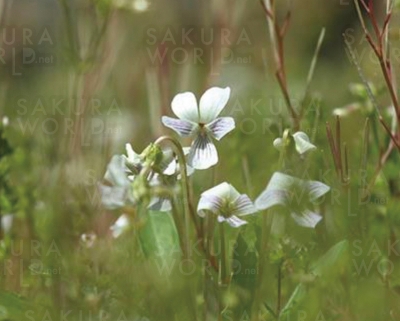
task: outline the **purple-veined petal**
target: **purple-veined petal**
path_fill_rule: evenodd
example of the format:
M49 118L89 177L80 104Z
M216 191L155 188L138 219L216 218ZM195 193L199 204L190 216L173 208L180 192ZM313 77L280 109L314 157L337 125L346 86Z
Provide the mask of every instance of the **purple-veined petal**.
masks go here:
M287 192L279 190L269 190L267 189L259 195L260 196L256 199L255 204L256 208L260 210L268 209L274 206L279 205L283 205L283 206L287 204L288 198L289 196Z
M221 117L216 119L210 123L206 125L206 127L214 138L217 140L221 139L227 134L235 128L235 122L233 118L231 117Z
M234 204L235 209L234 210L233 215L235 215L239 216L252 214L256 212L257 212L257 210L253 203L250 199L246 194L242 194L236 200Z
M301 214L293 213L291 215L298 225L309 228L315 228L316 225L322 220L322 216L316 213L314 213L308 210L304 210Z
M162 118L162 122L166 127L170 128L176 132L181 136L186 137L192 135L195 129L196 129L198 125L190 121L172 118L167 116L163 116Z
M277 205L285 205L288 203L290 196L289 192L294 184L298 184L300 180L296 178L290 176L279 172L275 172L272 176L266 188L259 196L254 203L256 207L261 210L270 208Z
M196 123L198 123L199 119L197 100L193 93L189 92L185 92L176 95L172 101L171 106L174 113L178 118Z
M203 95L200 100L200 105L199 109L200 115L200 122L206 124L216 119L224 107L225 107L230 96L230 87L222 88L216 87L212 87L206 91Z
M188 165L196 169L201 170L206 169L218 163L218 156L216 148L209 136L201 133L196 136L196 138L192 144L190 152L188 156Z
M330 187L323 183L318 181L306 181L305 183L308 193L310 200L310 201L314 201L324 195L329 192L330 188Z
M199 201L197 209L197 212L199 216L204 217L207 211L209 211L213 213L214 214L218 214L220 209L223 204L223 202L221 198L217 196L209 194L206 195L202 194Z
M220 215L218 217L218 221L219 223L226 222L232 227L237 228L243 225L247 224L247 222L241 219L234 215L231 216L227 218Z

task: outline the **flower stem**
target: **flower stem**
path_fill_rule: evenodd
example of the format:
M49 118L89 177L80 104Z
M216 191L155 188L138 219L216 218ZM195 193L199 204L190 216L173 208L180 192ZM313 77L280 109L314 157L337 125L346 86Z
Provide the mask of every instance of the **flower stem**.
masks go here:
M220 268L221 276L221 284L224 285L227 283L227 266L226 261L227 259L226 254L225 243L225 239L224 224L222 223L219 224L219 228L221 247L221 264Z
M184 212L185 212L184 216L185 238L185 247L184 256L187 260L190 252L190 228L189 223L190 219L190 215L192 216L194 224L196 225L195 217L191 210L189 203L190 201L190 197L186 164L183 150L181 144L175 139L171 137L167 136L162 136L155 141L155 144L158 145L165 141L171 143L177 155L179 164L179 168L181 175L181 179L183 191Z

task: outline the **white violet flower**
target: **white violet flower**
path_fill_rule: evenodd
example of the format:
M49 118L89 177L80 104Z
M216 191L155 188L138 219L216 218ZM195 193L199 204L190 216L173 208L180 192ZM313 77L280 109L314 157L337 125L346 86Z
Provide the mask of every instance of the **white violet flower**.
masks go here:
M202 193L197 209L198 215L204 217L207 212L217 215L218 221L221 223L225 221L232 227L239 227L248 223L237 216L243 216L255 213L257 210L250 199L246 194L241 194L231 185L225 182L224 182Z
M308 181L293 177L276 171L271 178L266 188L255 201L255 206L260 210L268 209L277 205L281 205L290 209L292 217L298 225L310 228L314 228L322 218L320 215L311 211L307 207L311 204L315 204L318 198L319 198L326 194L330 189L330 187L318 181Z
M171 104L172 110L179 119L163 116L162 123L176 132L183 137L194 137L188 157L188 164L195 169L206 169L218 163L218 156L216 148L212 141L212 138L219 140L235 128L235 120L231 117L218 117L229 99L230 95L230 87L224 88L212 87L203 94L198 105L194 94L190 92L186 92L176 95Z
M309 151L316 150L317 148L316 146L311 143L309 138L307 134L303 132L299 131L292 135L295 146L295 148L298 154L302 155ZM276 138L273 143L274 147L279 150L281 150L290 143L289 137L285 137L285 134L284 137L280 138Z

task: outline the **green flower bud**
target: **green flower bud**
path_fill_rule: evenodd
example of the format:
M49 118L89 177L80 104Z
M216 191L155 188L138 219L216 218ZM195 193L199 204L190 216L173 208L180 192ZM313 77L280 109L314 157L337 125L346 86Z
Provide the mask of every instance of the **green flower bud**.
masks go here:
M140 156L144 159L144 161L145 165L150 166L154 168L159 168L163 159L163 152L160 146L156 144L152 143L151 144L147 146Z

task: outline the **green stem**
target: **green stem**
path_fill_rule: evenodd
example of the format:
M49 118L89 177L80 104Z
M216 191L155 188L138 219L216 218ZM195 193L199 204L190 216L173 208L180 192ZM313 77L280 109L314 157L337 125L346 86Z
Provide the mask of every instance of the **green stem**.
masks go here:
M225 240L224 223L222 222L220 223L219 224L220 239L221 245L221 265L220 269L221 273L221 284L224 285L226 284L227 280L227 268L226 259L227 261L225 245Z
M282 263L284 262L280 262L278 268L278 278L277 295L277 308L276 315L280 316L281 308L281 293L282 269Z
M175 139L171 137L167 136L162 136L155 141L155 145L159 145L163 142L167 142L171 143L178 158L179 165L179 169L181 174L181 180L183 191L183 198L185 213L184 217L185 235L186 239L185 243L185 253L189 256L190 250L190 216L191 216L197 230L197 226L194 214L191 210L190 203L190 196L188 180L186 164L184 153L181 144Z

